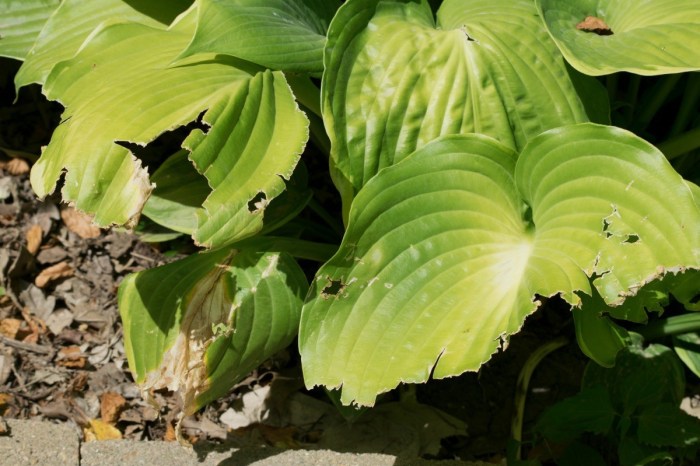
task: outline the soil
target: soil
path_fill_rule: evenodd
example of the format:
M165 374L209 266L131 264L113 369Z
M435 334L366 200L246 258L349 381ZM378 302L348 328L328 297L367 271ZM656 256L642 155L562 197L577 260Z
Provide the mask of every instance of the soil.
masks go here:
M116 295L120 281L128 274L163 264L195 250L185 238L156 243L148 224L135 233L114 228L99 231L73 209L61 203L57 194L39 201L29 185L29 170L60 119L61 106L45 101L37 87L23 88L15 104L12 77L19 63L4 59L0 67L0 278L0 415L10 418L37 419L78 424L87 438L126 438L140 440L174 440L178 400L172 393L160 392L155 395L162 408L157 409L144 402L127 366ZM556 401L577 393L585 359L575 343L570 315L561 303L553 299L528 320L523 330L509 341L508 349L497 355L478 372L417 386L415 393L418 401L448 413L468 424L468 435L455 435L442 440L441 447L416 450L420 455L429 452L432 457L502 461L508 443L517 377L526 359L535 348L558 335L566 335L571 343L546 358L535 372L527 400L525 416L525 437L542 410ZM305 391L295 343L239 383L227 397L216 402L183 422L183 432L190 441L237 440L285 447L312 446L320 442L324 434L319 424L290 424L289 417L269 414L290 400L304 400L306 410L313 401L327 403L326 395L319 390ZM265 397L265 413L249 414L254 409L246 400L267 387L273 387ZM239 428L233 416L247 411L250 424ZM384 396L380 401L387 404L402 396L399 390ZM374 445L371 449L392 449Z

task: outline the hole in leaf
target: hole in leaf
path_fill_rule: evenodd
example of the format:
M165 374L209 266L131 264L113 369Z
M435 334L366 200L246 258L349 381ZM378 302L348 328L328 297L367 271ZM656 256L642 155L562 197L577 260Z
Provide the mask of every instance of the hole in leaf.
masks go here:
M263 211L268 203L266 196L264 192L260 191L250 200L247 205L249 212L253 213Z
M340 294L344 290L345 286L340 280L329 280L328 285L323 289L321 293L324 298L327 298L331 296L336 296Z
M700 303L700 293L689 300L690 305L691 304L695 304Z
M606 23L600 18L593 16L587 16L584 20L580 22L576 25L576 29L581 30L585 32L590 32L602 36L613 35L614 33Z
M612 235L613 234L608 231L611 224L611 222L606 219L603 219L603 230L601 230L605 233L605 237L609 239Z
M117 140L116 144L126 148L136 157L141 160L143 167L147 169L151 174L163 163L166 158L180 150L183 142L193 130L198 129L206 134L211 127L202 121L205 112L201 112L197 119L183 126L161 133L157 138L145 145L135 143L131 141Z
M628 235L626 239L622 242L624 243L633 244L639 241L639 236L634 234L630 234L632 235Z

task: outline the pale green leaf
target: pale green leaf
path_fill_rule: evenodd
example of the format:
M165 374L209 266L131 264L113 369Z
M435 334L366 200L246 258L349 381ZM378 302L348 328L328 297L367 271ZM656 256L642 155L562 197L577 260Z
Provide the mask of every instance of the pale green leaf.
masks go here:
M0 56L10 57L19 60L24 60L45 23L53 12L59 6L60 0L0 0Z
M192 131L182 146L192 151L190 158L213 190L197 213L196 241L215 248L253 234L261 228L266 204L284 190L284 180L290 177L308 136L307 120L299 109L282 73L238 68L239 62L212 59L201 63L171 67L172 59L186 46L194 30L194 14L189 14L166 30L135 23L108 25L95 32L76 56L57 65L47 80L44 90L49 98L58 100L66 106L63 120L31 173L32 186L40 197L52 192L60 176L65 172L63 199L94 215L97 225L134 224L152 188L148 175L139 162L119 141L145 145L163 132L190 123L203 112L202 121L210 127L206 133L198 129Z
M564 60L543 27L531 0L446 0L440 8L436 20L426 2L350 0L340 8L329 29L322 86L322 111L332 144L331 159L334 181L341 192L346 210L359 189L382 168L394 164L421 146L441 135L473 132L492 136L510 148L521 149L529 139L548 129L589 120L583 103L577 94L566 69ZM595 88L578 83L594 92Z
M300 344L306 384L342 388L343 403L372 404L377 394L389 390L401 382L423 382L431 375L440 378L478 369L499 348L499 339L518 331L527 315L537 308L536 296L560 295L572 305L585 307L576 292L591 295L590 279L608 307L621 304L645 284L684 267L700 268L700 212L683 180L656 149L630 133L589 123L551 130L533 139L519 155L491 138L473 135L443 137L423 147L400 163L385 169L359 192L350 212L348 228L338 253L318 271L302 316Z
M696 0L658 0L650 1L628 0L536 0L539 10L549 32L566 58L575 68L589 75L600 75L623 71L644 75L653 75L700 70L700 3ZM593 17L603 21L612 34L603 35L576 27L588 17Z
M272 69L320 74L323 70L323 50L327 28L339 3L334 0L198 0L198 23L196 32L191 42L180 57L185 57L201 53L219 53L234 56Z
M304 274L294 260L286 254L256 252L252 250L239 251L225 248L211 253L201 253L167 265L128 276L120 286L119 303L124 329L126 354L135 379L145 393L152 389L166 388L179 392L183 400L185 413L190 414L209 402L223 395L239 380L264 361L289 344L297 334L301 304L307 287Z
M91 32L104 21L114 22L135 21L154 26L160 25L157 21L133 8L129 3L138 4L159 3L162 7L163 2L149 1L126 2L121 0L63 0L54 13L47 21L36 41L28 52L25 61L15 77L15 85L17 89L32 83L44 83L50 71L58 62L71 58Z

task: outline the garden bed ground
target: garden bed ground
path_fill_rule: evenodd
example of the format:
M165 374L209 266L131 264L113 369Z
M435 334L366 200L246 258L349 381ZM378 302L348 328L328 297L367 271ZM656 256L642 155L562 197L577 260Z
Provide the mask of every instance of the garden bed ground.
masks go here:
M28 180L30 165L47 142L60 114L60 106L46 102L36 88L24 89L15 105L11 82L13 62L3 59L0 111L0 147L6 150L0 161L0 314L0 415L7 418L48 420L78 424L87 439L120 438L139 440L174 440L178 398L168 393L156 393L160 412L143 401L127 367L116 300L117 287L126 274L165 263L193 246L183 241L148 243L145 236L115 229L98 231L82 216L53 197L40 201L32 193ZM402 393L391 393L379 400L386 407L367 414L349 428L319 390L304 390L298 354L293 344L235 387L231 394L183 422L184 437L193 442L234 440L241 445L265 444L285 448L320 447L343 451L413 454L444 458L480 459L501 462L509 438L517 376L526 358L539 345L559 335L567 335L572 343L548 357L535 372L526 405L525 433L545 407L576 392L586 360L573 341L573 327L567 310L557 302L550 302L528 320L523 331L511 339L508 350L494 357L480 372L418 386L415 394L417 401L446 412L467 424L467 436L458 423L429 408L423 415L412 409L409 414L396 402Z

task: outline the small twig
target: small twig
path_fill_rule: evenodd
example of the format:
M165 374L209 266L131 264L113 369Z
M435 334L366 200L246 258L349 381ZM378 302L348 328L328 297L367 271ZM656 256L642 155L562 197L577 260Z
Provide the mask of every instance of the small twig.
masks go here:
M155 262L155 259L139 254L135 252L133 252L132 251L131 256L136 257L149 262Z
M22 342L9 338L3 335L0 335L0 342L12 347L40 354L50 354L53 352L53 348L46 346Z

